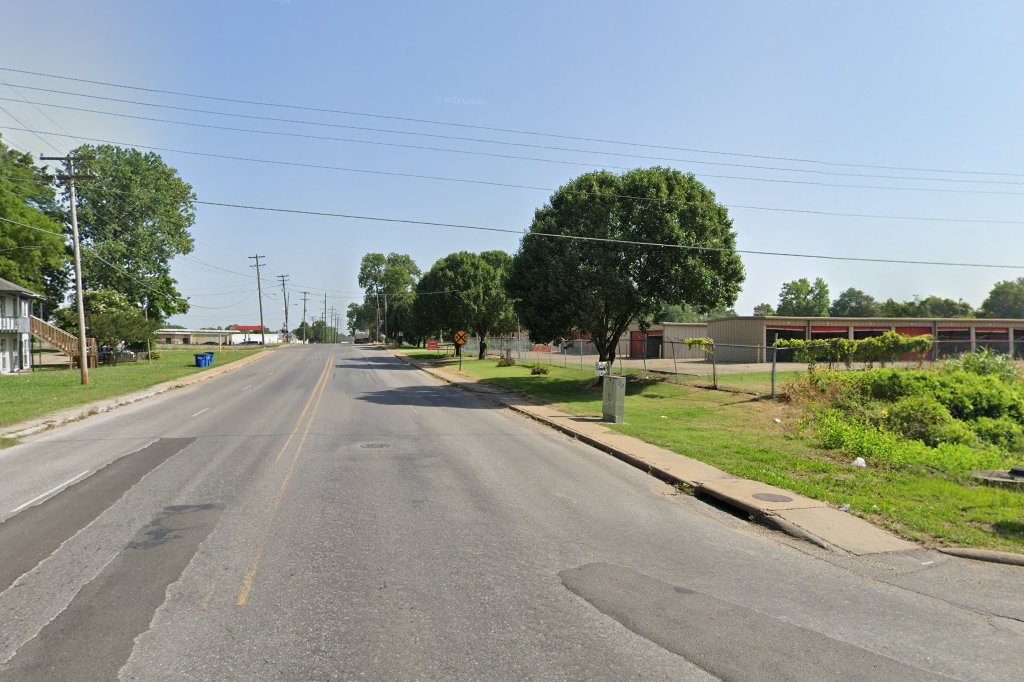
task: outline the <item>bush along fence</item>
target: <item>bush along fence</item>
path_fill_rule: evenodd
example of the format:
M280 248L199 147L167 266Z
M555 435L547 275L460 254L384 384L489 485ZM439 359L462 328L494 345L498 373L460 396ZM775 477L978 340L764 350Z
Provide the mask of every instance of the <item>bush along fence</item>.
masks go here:
M908 361L917 362L920 367L928 357L933 347L933 339L931 335L908 337L892 331L876 336L858 340L839 338L809 340L795 339L776 340L773 355L777 355L777 349L784 348L793 349L796 361L808 364L808 370L812 370L819 364L827 363L830 369L835 369L841 365L850 368L856 363L861 363L869 370L876 362L883 367L898 361Z
M942 366L964 353L936 352L947 348L929 336L907 337L895 332L887 332L874 337L856 340L845 338L802 340L781 340L769 346L722 343L709 338L663 339L647 348L648 354L638 354L626 344L618 349L618 355L610 370L616 374L631 374L678 383L776 398L785 383L819 367L837 370L861 370L881 366L907 369ZM540 345L524 339L496 336L488 339L487 354L492 357L503 357L516 364L528 365L537 364L593 372L598 358L596 351L589 342L577 339ZM464 357L476 357L478 340L472 337L463 350ZM439 356L452 354L453 347L443 344L435 351ZM757 361L737 362L735 358L744 356L763 358Z

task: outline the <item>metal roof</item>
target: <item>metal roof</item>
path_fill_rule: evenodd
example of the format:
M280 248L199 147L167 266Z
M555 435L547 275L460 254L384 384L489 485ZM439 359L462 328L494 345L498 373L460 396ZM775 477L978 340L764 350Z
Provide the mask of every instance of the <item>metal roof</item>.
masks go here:
M38 294L5 279L0 278L0 293L16 293L25 297L38 299L42 297Z
M716 318L709 321L716 322L721 322L733 320L761 320L769 322L776 321L797 321L817 323L839 322L844 323L868 323L884 321L894 321L898 323L920 323L936 321L943 322L981 323L985 324L994 323L1024 323L1024 319L1018 318L982 318L978 317L970 318L916 317L889 317L885 316L865 317L818 317L775 315L771 316L740 316L724 318Z

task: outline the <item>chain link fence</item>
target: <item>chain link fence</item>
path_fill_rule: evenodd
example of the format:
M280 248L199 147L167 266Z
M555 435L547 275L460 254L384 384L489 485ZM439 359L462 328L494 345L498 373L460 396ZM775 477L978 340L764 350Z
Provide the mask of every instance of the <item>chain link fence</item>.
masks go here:
M809 364L796 359L794 349L774 348L770 346L716 343L712 346L691 345L684 340L663 339L657 345L645 346L647 352L632 353L628 340L619 343L612 373L640 375L674 383L774 397L781 391L785 383L809 371ZM487 357L509 357L521 365L535 363L595 374L599 355L591 341L576 339L540 345L511 335L488 338L486 352ZM972 350L970 341L934 341L931 349L920 356L902 357L884 366L912 369L931 368ZM850 364L820 362L815 366L842 371L858 371L869 367L865 362L854 362ZM1008 353L1011 349L1009 343L1000 341L978 342L974 343L976 349L986 348L995 352ZM479 355L479 339L474 337L462 349L465 358L474 358ZM454 344L440 344L437 355L455 355ZM1016 358L1024 361L1024 338L1013 349Z

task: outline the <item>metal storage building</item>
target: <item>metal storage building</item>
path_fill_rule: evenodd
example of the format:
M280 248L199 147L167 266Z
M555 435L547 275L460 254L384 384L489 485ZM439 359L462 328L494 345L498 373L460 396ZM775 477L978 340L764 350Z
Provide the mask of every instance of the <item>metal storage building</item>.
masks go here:
M860 318L822 317L759 317L751 316L713 320L708 323L708 336L716 342L716 356L719 362L766 362L771 360L769 349L776 339L818 339L837 338L862 339L893 331L909 336L932 335L936 342L932 351L932 359L973 351L979 348L986 348L1024 358L1024 319Z

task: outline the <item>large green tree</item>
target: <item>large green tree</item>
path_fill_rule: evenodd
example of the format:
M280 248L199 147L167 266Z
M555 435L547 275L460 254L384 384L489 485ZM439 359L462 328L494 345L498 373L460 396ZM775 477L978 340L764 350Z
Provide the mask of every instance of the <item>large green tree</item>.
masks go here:
M780 294L776 314L782 316L799 316L824 317L829 315L830 303L828 285L820 278L816 278L813 283L806 278L796 280L783 284Z
M375 323L375 317L376 309L372 302L364 302L362 303L351 302L347 308L347 328L349 335L355 335L356 330L364 330L368 331L372 329Z
M418 329L422 330L424 335L440 330L450 334L462 327L480 337L479 358L485 358L486 340L489 335L511 332L515 325L515 313L506 288L506 279L512 260L507 253L500 251L489 251L478 254L463 252L454 253L436 262L420 281L414 306Z
M992 318L1024 318L1024 277L1015 280L998 282L992 289L980 308L981 316Z
M522 322L536 342L567 337L575 331L589 333L602 361L614 362L616 344L632 320L647 321L668 304L689 305L705 310L734 304L744 277L743 265L735 249L736 236L727 209L716 201L714 194L692 175L668 168L656 167L616 174L606 171L586 173L563 186L536 212L529 233L524 236L513 263L508 285Z
M879 303L873 297L858 289L851 287L841 293L831 305L830 314L835 317L869 317L878 316L880 309Z
M912 300L900 302L890 298L879 305L879 314L886 317L905 318L952 318L975 317L975 312L972 305L962 300L956 300L934 296L922 298L915 296Z
M58 207L56 203L53 178L42 169L34 165L30 156L10 149L0 141L0 219L0 273L1 277L44 295L47 313L55 310L63 301L70 278L70 258Z
M410 336L414 325L412 308L415 288L422 273L411 257L405 254L391 253L386 256L380 253L368 253L362 258L358 278L359 286L365 289L364 310L368 309L373 311L373 322L367 326L371 331L371 336L376 339L386 330L388 335L393 338ZM381 321L381 329L375 329L378 309Z
M162 320L171 315L186 313L190 306L177 288L177 283L170 273L171 260L176 256L193 251L193 239L189 231L195 220L193 188L155 153L106 145L96 146L84 145L71 152L76 159L76 174L92 177L78 182L78 218L82 241L83 277L87 289L112 289L124 294L132 303L145 303L151 319Z
M702 311L690 305L668 304L663 307L655 322L682 323L692 323L703 322L708 320L735 317L737 312L731 307L722 307L711 310Z
M122 342L128 345L141 346L151 339L155 331L160 325L156 320L147 320L143 310L122 293L108 289L92 289L85 292L83 298L86 317L86 335L95 338L100 346L119 346ZM78 318L75 308L63 308L58 311L55 316L59 325L66 329L77 329Z

